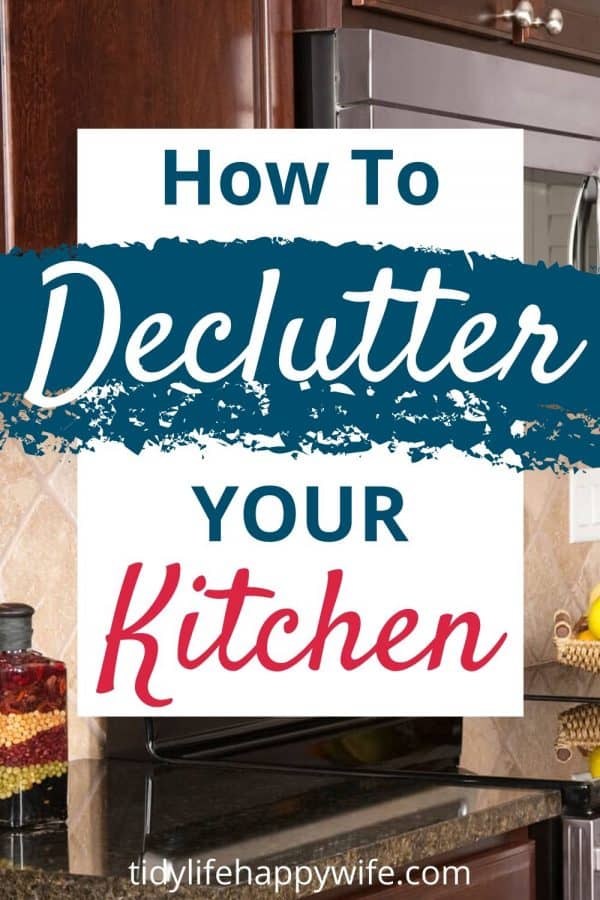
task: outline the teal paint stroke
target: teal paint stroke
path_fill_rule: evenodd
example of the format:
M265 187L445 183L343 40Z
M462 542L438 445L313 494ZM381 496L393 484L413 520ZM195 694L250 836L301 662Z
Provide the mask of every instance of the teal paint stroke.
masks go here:
M65 247L40 253L15 251L0 258L0 427L0 440L18 438L28 453L39 454L49 447L76 452L97 439L121 442L136 453L151 444L167 450L184 443L202 443L209 436L255 450L268 446L272 452L309 452L317 448L332 453L364 451L372 445L407 446L414 461L433 456L446 445L499 465L517 453L522 468L562 467L568 463L600 466L600 278L567 267L536 265L457 252L365 246L353 243L336 246L299 239L290 242L263 238L226 244L160 239L151 249L141 244ZM305 318L295 360L298 366L310 363L316 335L325 317L338 319L332 362L344 360L361 338L365 305L342 300L343 292L370 290L380 268L392 267L395 287L418 290L428 269L442 269L442 286L468 292L469 302L439 302L418 358L423 369L433 365L448 351L450 340L464 321L480 312L494 313L499 323L493 338L467 360L473 369L485 369L513 344L521 311L532 302L540 306L542 322L554 324L560 341L551 362L553 369L585 338L589 345L571 370L557 382L538 385L531 376L531 365L542 339L532 337L505 379L466 384L447 369L429 383L415 383L403 366L381 384L367 384L355 366L343 376L343 392L315 376L303 388L280 377L277 356L284 327L296 316ZM114 283L121 301L122 324L116 350L95 388L75 403L49 411L29 406L21 399L31 379L47 314L49 289L40 282L44 268L65 259L79 259L100 267ZM135 326L151 313L168 312L175 321L171 335L144 362L156 370L180 355L190 329L201 316L217 311L229 314L234 325L226 341L203 340L202 363L206 369L219 369L243 349L248 340L264 269L279 269L280 282L254 384L243 383L238 372L215 384L196 384L192 394L173 385L190 380L183 368L162 382L135 383L124 365L125 346ZM101 323L101 304L97 290L81 276L71 276L64 321L48 383L49 391L61 391L78 380L94 352ZM370 359L375 367L390 361L407 342L415 305L390 302Z

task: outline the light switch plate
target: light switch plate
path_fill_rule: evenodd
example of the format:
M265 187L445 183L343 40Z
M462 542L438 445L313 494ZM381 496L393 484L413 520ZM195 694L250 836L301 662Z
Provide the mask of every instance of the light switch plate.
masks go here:
M600 540L600 468L570 473L570 494L569 537L571 543Z

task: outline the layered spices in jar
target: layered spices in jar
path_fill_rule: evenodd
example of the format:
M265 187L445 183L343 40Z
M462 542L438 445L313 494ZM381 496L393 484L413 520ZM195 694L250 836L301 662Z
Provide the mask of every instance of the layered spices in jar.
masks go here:
M26 604L0 604L0 827L10 828L41 827L67 819L67 748L66 669L62 662L50 659L31 649L33 609Z

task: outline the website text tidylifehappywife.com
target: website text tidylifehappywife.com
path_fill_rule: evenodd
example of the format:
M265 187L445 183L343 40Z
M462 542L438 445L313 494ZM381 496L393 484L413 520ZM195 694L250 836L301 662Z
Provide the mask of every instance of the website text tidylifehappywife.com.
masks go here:
M162 887L174 895L181 887L207 885L222 887L252 885L263 888L265 893L308 894L341 887L389 887L402 885L427 887L444 886L471 886L471 874L468 865L410 865L399 872L389 865L382 864L378 858L360 859L350 864L249 865L238 858L225 864L213 857L174 861L156 856L147 857L141 862L131 862L128 868L131 883L136 886Z

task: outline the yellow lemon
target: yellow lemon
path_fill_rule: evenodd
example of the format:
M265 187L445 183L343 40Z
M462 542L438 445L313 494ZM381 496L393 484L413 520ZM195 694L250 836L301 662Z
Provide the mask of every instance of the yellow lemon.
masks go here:
M594 586L590 592L589 597L589 607L590 609L597 599L600 598L600 582Z
M600 778L600 747L596 747L590 754L588 758L588 767L590 773L593 778Z
M600 598L597 598L592 605L588 613L588 627L595 639L600 639Z
M577 640L587 641L591 641L595 640L593 633L588 629L580 632L576 635Z

